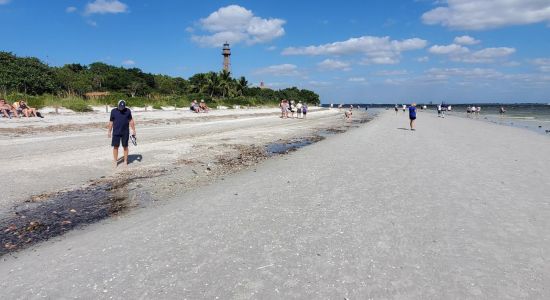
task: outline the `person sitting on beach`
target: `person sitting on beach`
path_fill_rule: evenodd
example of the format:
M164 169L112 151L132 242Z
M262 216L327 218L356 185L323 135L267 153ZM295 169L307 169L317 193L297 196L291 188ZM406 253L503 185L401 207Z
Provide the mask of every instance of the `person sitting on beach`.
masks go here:
M197 100L193 100L190 106L190 110L196 113L199 113L200 111L200 107L198 103L197 104Z
M416 103L412 103L411 107L410 105L409 107L409 111L410 127L413 132L415 130L414 125L414 123L416 119Z
M12 114L17 117L19 117L19 115L16 109L12 106L5 101L7 100L1 99L0 100L0 111L1 115L7 118L10 118L11 120Z
M206 104L204 100L201 100L199 106L200 112L207 113L209 111L209 107Z
M27 104L24 100L20 100L18 103L17 110L19 110L22 114L23 115L28 118L29 117L33 117L31 116L43 118L43 116L38 112L36 108L33 108L27 105Z

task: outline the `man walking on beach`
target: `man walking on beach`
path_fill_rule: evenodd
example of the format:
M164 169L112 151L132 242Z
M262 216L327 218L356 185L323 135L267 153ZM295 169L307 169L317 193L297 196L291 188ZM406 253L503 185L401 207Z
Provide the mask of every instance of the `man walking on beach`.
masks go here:
M416 103L412 103L411 107L410 105L409 107L409 111L410 127L413 132L415 130L414 125L414 124L416 117Z
M135 123L132 117L131 111L127 108L124 100L119 100L117 108L112 109L110 116L110 120L108 128L108 137L111 138L112 136L113 157L114 161L113 163L114 167L118 167L118 151L121 141L124 151L124 166L128 166L128 151L129 131L129 127L131 127L133 136L136 136Z

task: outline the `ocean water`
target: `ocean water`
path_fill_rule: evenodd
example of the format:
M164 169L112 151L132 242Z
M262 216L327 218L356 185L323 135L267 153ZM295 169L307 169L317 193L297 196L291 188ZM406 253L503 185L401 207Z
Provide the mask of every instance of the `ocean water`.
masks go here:
M449 115L480 120L502 125L524 128L543 134L550 136L550 104L472 104L481 107L481 113L473 117L467 115L466 110L469 104L451 104L453 111L446 113ZM355 108L358 105L362 108L393 109L394 104L353 104ZM426 110L436 112L437 105L428 105ZM501 115L499 112L501 106L506 109L506 113ZM328 107L331 105L323 104L322 107ZM349 107L349 104L345 104L344 107ZM338 107L335 103L334 107Z

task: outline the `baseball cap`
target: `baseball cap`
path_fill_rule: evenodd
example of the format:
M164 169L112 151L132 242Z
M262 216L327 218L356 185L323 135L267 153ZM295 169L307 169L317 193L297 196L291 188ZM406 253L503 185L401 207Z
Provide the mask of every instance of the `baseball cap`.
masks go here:
M118 109L120 110L124 110L126 107L126 102L123 100L119 100L118 105Z

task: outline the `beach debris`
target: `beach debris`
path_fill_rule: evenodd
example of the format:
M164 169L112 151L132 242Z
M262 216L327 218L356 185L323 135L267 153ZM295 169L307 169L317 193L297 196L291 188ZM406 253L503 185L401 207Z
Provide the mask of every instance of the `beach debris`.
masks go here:
M74 209L73 209L68 210L72 213L76 213L77 211Z

